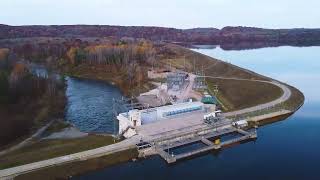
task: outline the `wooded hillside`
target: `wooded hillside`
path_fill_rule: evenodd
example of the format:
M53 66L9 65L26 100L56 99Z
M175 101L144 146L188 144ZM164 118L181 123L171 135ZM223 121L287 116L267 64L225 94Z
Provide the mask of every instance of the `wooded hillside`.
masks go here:
M0 134L0 150L9 143L15 142L18 139L28 135L33 132L39 127L45 124L52 118L64 117L65 94L64 96L64 83L51 78L46 78L33 75L25 64L14 59L10 59L9 57L13 57L7 49L0 49L1 53L5 52L6 55L1 54L0 62L1 62L0 73L0 125L1 129Z

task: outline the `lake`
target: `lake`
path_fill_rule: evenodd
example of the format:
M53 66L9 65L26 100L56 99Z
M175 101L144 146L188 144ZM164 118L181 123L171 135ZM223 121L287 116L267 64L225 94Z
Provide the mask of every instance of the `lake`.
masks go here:
M261 74L280 80L296 87L303 92L306 98L304 106L292 116L284 121L282 121L265 126L258 129L258 139L254 142L250 142L226 149L218 153L211 153L172 165L168 165L159 157L155 156L147 159L134 162L129 162L82 175L72 178L81 180L88 179L128 179L132 180L151 179L170 179L174 180L181 179L262 179L319 179L320 151L320 96L319 92L320 88L320 47L282 47L235 51L224 51L218 47L213 49L194 49L194 50L207 55L230 62L234 64L254 71ZM73 101L81 102L85 101L92 102L83 95L80 99L72 100ZM103 99L97 98L103 95L104 90L91 101L103 101ZM94 103L87 105L82 105L79 102L78 106L95 106ZM75 86L77 92L81 88L87 88ZM90 110L91 107L81 107L81 108ZM69 99L76 98L68 94ZM79 118L88 117L80 115Z

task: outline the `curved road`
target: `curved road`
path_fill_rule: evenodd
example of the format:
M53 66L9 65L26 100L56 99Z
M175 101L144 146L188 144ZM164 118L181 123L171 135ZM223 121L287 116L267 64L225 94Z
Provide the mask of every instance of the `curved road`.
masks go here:
M233 116L248 113L261 110L268 108L270 108L278 104L282 103L286 101L290 98L291 94L291 91L287 86L276 81L272 81L256 80L249 79L233 78L220 77L208 76L199 76L202 77L216 79L234 80L245 81L259 82L271 84L276 86L280 88L283 92L282 96L270 102L247 108L239 110L226 113L223 113L224 116Z

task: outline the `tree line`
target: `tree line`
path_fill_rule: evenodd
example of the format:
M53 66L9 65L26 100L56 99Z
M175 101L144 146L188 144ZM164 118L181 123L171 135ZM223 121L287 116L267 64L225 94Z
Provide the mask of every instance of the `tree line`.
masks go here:
M15 42L8 45L19 57L36 62L45 63L60 70L67 71L75 67L83 65L99 67L99 69L103 68L106 71L114 72L115 74L119 74L121 72L123 80L129 82L131 87L144 82L147 80L147 70L146 66L152 66L156 61L156 49L153 42L141 39L111 40L100 40L62 39L57 40L48 38L48 40L38 40L23 42Z

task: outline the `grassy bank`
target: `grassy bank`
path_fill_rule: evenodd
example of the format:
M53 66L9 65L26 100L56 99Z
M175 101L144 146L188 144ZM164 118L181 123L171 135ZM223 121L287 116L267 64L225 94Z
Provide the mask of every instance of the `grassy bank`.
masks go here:
M112 154L97 158L88 160L71 163L59 166L52 167L22 175L19 176L14 179L21 180L27 180L31 179L36 180L50 180L63 179L67 179L70 177L83 174L87 172L96 170L111 166L117 164L124 162L126 162L138 156L138 152L135 148L123 151Z
M218 89L217 98L223 102L224 107L225 105L228 111L232 111L250 107L260 104L264 103L269 102L278 98L283 94L282 90L278 87L271 84L259 82L245 81L233 80L217 79L207 78L206 81L209 89L213 89L214 85L218 85Z
M48 136L53 133L57 132L61 132L64 129L72 126L71 124L66 121L62 119L58 119L56 120L43 132L41 136L44 137Z
M283 108L284 108L291 111L297 111L304 103L305 98L303 93L294 87L288 85L290 89L292 94L291 95L291 96L287 101L282 104Z
M52 158L70 154L96 148L114 143L113 137L109 136L100 136L90 135L83 138L74 139L58 140L41 140L43 141L33 143L22 148L9 153L0 157L0 169L3 169L21 165Z
M167 45L167 51L171 51L172 56L167 56L160 61L162 66L173 67L195 73L203 70L206 76L246 79L271 81L272 79L243 68L225 62L176 45ZM218 79L206 78L209 89L213 92L213 86L218 84L219 93L216 95L226 111L231 111L249 107L264 103L267 103L280 97L283 93L281 89L271 84L256 82ZM293 87L289 86L292 91L292 95L289 100L282 104L278 105L278 108L286 109L294 111L302 105L304 101L304 96L300 91Z
M167 47L168 51L171 51L171 54L175 54L173 55L164 57L160 62L162 65L175 67L179 69L183 69L190 72L204 71L205 75L210 76L228 77L232 78L233 77L245 79L270 80L270 78L265 77L256 73L225 62L205 55L176 45L168 44Z

